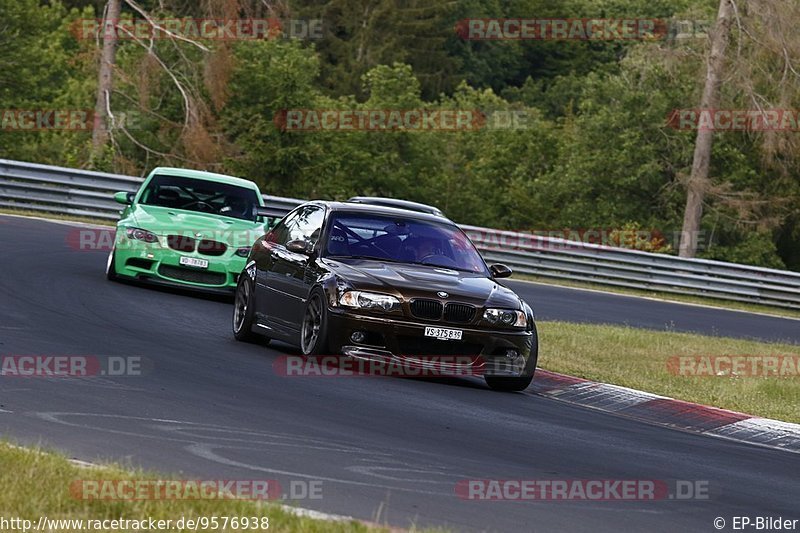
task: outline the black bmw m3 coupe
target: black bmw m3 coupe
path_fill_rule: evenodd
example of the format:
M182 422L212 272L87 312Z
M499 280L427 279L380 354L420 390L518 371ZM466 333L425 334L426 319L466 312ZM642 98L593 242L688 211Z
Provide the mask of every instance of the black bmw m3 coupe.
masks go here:
M254 243L237 286L233 316L233 333L238 340L277 339L300 347L304 355L333 355L438 370L442 374L481 375L492 389L515 391L524 390L532 381L539 351L532 307L499 281L512 273L505 265L488 266L463 230L443 216L404 209L367 204L314 201L299 206Z

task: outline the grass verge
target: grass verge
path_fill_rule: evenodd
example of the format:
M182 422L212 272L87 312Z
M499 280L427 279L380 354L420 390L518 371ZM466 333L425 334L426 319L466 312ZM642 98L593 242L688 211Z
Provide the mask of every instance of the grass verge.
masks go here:
M236 500L87 500L75 498L70 489L73 482L81 480L115 480L170 479L138 471L132 472L111 466L86 469L75 465L60 455L41 451L19 448L0 442L0 506L3 519L18 518L32 521L34 530L40 518L82 520L114 520L118 519L139 520L173 520L173 527L168 531L209 531L232 532L245 530L240 523L236 528L178 528L174 525L179 518L196 519L203 517L268 517L270 531L295 532L324 532L345 533L390 531L353 521L327 521L298 516L275 504ZM85 526L81 529L73 526L51 524L50 530L61 533L96 530ZM126 529L118 528L104 528L108 531L134 531L130 527ZM266 531L260 528L246 528L247 531Z
M800 378L796 367L780 376L747 377L742 375L705 377L677 375L667 366L671 357L680 356L784 355L800 356L800 346L786 344L770 343L665 331L651 331L627 327L542 321L537 323L540 335L540 351L539 366L545 369L597 381L628 387L674 398L800 424Z
M800 319L800 310L795 310L756 304L705 297L622 287L608 286L595 283L556 279L519 273L514 273L513 279L523 281L529 281L549 285L593 290L624 295L651 298L666 301L694 304L741 311Z

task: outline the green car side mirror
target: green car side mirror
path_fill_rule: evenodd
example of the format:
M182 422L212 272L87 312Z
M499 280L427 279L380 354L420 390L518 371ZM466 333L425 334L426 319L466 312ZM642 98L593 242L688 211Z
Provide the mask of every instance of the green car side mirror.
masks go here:
M129 192L118 192L114 194L114 200L120 204L129 205L133 203L134 194Z

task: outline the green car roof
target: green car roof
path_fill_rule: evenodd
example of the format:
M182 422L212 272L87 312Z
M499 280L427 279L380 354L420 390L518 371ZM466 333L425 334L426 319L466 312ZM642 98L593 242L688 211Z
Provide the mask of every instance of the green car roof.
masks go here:
M245 179L222 174L190 169L171 167L157 167L150 173L150 177L156 174L161 174L200 179L210 181L248 188L259 192L258 186L253 181Z

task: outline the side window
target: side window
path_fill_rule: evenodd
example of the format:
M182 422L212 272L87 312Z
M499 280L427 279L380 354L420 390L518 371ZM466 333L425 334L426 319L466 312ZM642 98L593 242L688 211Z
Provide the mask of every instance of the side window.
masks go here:
M295 226L298 217L301 210L297 210L289 214L274 227L268 234L268 240L274 243L284 245L290 240L289 236L291 228Z
M319 238L324 218L325 212L323 208L316 206L307 206L297 211L298 215L292 224L288 225L288 237L285 242L295 240L304 240L315 245Z

